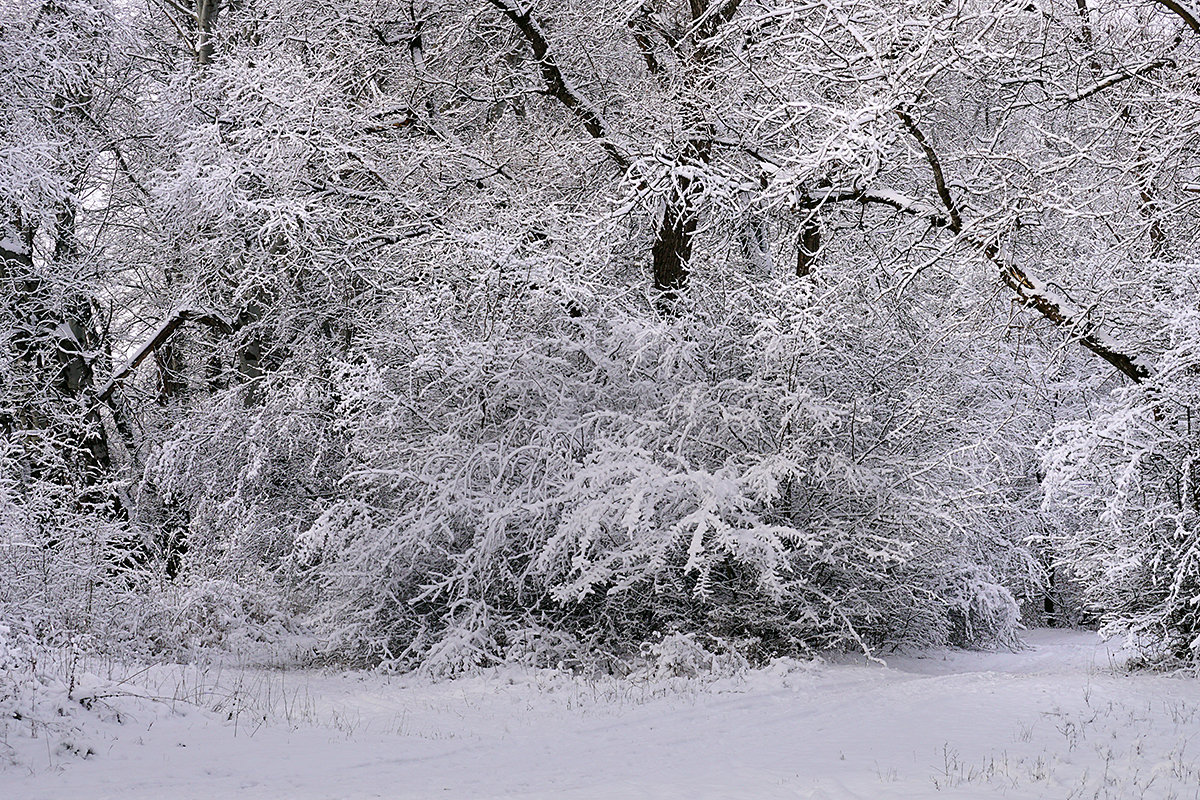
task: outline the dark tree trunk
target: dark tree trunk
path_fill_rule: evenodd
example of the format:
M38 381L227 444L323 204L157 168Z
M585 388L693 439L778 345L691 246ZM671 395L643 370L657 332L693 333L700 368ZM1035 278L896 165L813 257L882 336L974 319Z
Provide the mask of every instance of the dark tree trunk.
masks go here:
M676 193L671 198L664 210L657 236L652 248L653 262L653 280L655 289L659 291L662 299L668 303L677 299L687 282L689 261L692 253L692 243L697 223L695 214L687 200ZM685 188L688 181L681 181Z
M95 307L86 293L76 290L60 301L37 274L33 247L37 232L32 224L12 213L0 225L0 291L5 297L4 313L15 332L10 342L15 369L25 374L30 386L44 386L51 390L53 408L39 393L17 393L7 399L17 413L5 412L0 425L8 433L18 430L52 431L61 443L60 468L47 463L29 463L30 474L49 477L63 466L76 474L74 478L89 486L96 484L112 465L107 434L98 409L92 407L94 380L92 360L100 348L95 322ZM65 203L56 214L54 225L54 263L68 265L79 256L75 235L76 208ZM68 475L57 475L57 479L68 480Z
M688 283L690 261L698 225L699 181L690 174L674 175L674 182L667 200L652 249L653 286L657 290L660 309L669 314ZM711 137L690 139L677 163L682 166L702 167L710 161L712 147Z
M797 254L796 273L799 278L809 275L816 260L820 247L821 231L819 219L814 210L803 224L797 239L796 256Z

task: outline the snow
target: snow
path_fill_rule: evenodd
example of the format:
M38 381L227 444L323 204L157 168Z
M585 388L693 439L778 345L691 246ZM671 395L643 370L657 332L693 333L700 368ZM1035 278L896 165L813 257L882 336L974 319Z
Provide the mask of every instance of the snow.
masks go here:
M96 754L86 759L42 753L24 766L0 773L0 798L528 798L753 798L1200 797L1200 747L1188 744L1200 733L1200 684L1189 678L1124 672L1117 650L1085 632L1035 631L1028 634L1029 650L1012 653L950 652L887 658L887 667L856 659L828 662L779 661L765 668L708 679L627 679L574 677L560 672L506 668L455 681L433 682L417 676L248 670L204 671L158 668L142 674L145 692L177 701L144 701L118 723L109 718L93 723Z
M10 233L5 233L0 239L0 250L15 254L28 254L28 249L26 243Z

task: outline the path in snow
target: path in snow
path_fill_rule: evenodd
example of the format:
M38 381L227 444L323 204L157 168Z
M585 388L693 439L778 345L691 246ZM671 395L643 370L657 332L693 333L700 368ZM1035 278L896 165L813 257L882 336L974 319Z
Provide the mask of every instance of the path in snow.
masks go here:
M91 759L58 761L49 753L35 774L0 773L0 798L370 798L754 798L1181 798L1200 796L1200 682L1193 679L1122 673L1111 650L1087 632L1033 631L1027 652L960 652L888 659L888 667L865 663L813 664L790 662L713 682L584 680L543 672L505 670L474 678L433 684L410 676L296 673L226 673L218 683L229 693L240 686L245 705L234 721L196 709L184 716L154 705L116 728Z

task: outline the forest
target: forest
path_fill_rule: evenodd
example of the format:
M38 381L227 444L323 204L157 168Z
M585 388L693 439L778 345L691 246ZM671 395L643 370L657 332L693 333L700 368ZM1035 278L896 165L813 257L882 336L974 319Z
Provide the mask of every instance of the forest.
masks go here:
M181 662L207 652L264 648L304 662L453 677L508 663L622 674L665 641L753 664L834 651L879 655L917 647L1008 648L1025 628L1083 626L1127 637L1147 667L1200 664L1200 453L1200 165L1200 13L1175 0L18 0L0 7L0 667L23 647Z

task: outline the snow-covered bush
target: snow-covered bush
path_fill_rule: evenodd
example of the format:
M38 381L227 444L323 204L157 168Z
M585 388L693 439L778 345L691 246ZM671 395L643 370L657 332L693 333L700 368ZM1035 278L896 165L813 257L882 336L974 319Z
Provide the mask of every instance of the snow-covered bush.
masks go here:
M944 595L948 600L948 612L951 628L948 638L953 644L968 647L981 647L1016 644L1015 632L1020 628L1020 611L1012 592L983 566L948 573Z
M627 296L574 284L538 294L493 275L459 298L449 291L404 299L403 340L388 339L361 362L344 364L335 380L342 398L333 413L349 462L342 493L296 541L293 565L311 592L335 655L453 672L502 660L532 626L568 631L599 650L631 648L656 636L702 634L736 642L764 656L823 647L872 647L885 641L987 643L1011 636L1017 610L1007 589L972 572L959 531L938 521L884 465L850 455L848 407L813 390L803 370L821 348L820 319L795 286L767 283L734 291L720 310L694 309L675 319L648 319ZM957 569L968 578L946 581L944 575ZM580 313L565 313L564 294Z
M24 463L16 448L0 440L0 619L21 619L40 643L64 645L71 641L104 639L124 624L124 614L137 567L120 548L126 530L106 513L105 506L80 501L81 487L49 481L29 481L22 476Z
M1200 312L1194 306L1195 268L1180 271L1179 294L1183 304L1174 304L1164 329L1170 340L1153 381L1116 392L1103 411L1090 419L1061 424L1052 434L1046 460L1048 498L1064 513L1067 524L1055 543L1079 584L1089 610L1112 632L1127 634L1152 662L1200 662L1200 415L1193 419L1195 409L1200 408L1200 386L1196 379L1200 356Z
M694 678L699 677L724 677L738 674L748 667L748 661L727 643L718 640L702 641L696 634L671 633L660 640L645 643L642 649L648 663L641 672L643 676L657 679L676 677Z
M226 579L197 579L194 586L188 581L160 588L151 593L131 617L128 628L124 633L128 638L127 646L157 657L186 660L217 651L228 652L255 659L279 659L292 638L292 619L288 609L282 607L277 592L271 591L272 584L260 577L256 580L248 575L237 581Z
M89 757L95 752L85 725L86 710L72 698L75 676L71 671L73 664L67 664L65 669L54 669L53 658L39 645L28 631L21 632L8 625L0 624L0 771L9 766L22 763L34 748L32 740L44 740L37 743L43 759L49 754L60 756Z
M239 550L233 555L247 559L236 580L205 577L201 569L185 580L169 581L164 574L164 557L154 542L144 540L137 529L104 509L78 503L78 487L58 485L47 481L21 481L20 462L0 442L0 594L0 619L21 622L21 629L37 646L122 656L151 655L185 658L206 650L263 648L264 643L285 640L290 616L273 589L278 584L251 563L254 558Z

